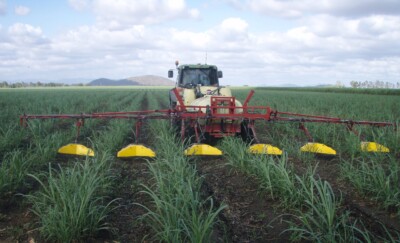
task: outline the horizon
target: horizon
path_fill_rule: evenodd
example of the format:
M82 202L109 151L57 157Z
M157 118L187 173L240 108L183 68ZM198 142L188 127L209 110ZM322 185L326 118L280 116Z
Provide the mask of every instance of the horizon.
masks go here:
M254 87L287 88L347 88L357 88L396 89L400 89L400 82L395 83L389 82L385 82L378 80L374 81L370 81L366 80L364 82L351 80L348 84L337 81L335 84L331 83L319 83L308 85L303 85L292 83L283 83L274 85L264 84L259 85L237 84L224 84L222 81L222 86L243 87ZM97 78L89 81L83 82L79 80L75 82L48 81L35 80L19 81L4 81L0 80L0 83L5 82L10 85L19 83L28 85L35 84L40 83L45 84L49 84L53 83L58 85L67 86L95 86L100 87L104 86L111 87L118 87L127 86L125 87L146 86L151 87L155 85L134 84L130 85L117 85L113 86L105 85L90 85L92 82L104 79L108 81L136 81L135 78L139 79L150 76L159 79L163 79L171 81L171 87L176 83L175 79L168 78L156 75L150 74L140 75L119 79L112 79L104 77ZM362 84L365 82L368 82L373 85L375 83L380 82L381 84L375 87L353 87L351 82L356 82ZM384 87L385 83L388 85L392 85L392 87ZM162 86L169 87L169 85L160 85Z
M132 76L151 75L167 77L167 71L173 67L176 59L182 64L205 63L217 65L224 73L223 83L227 85L278 86L292 83L301 86L312 86L324 84L334 85L338 81L348 86L350 81L381 80L385 82L396 83L400 81L400 4L390 0L370 0L340 1L328 0L316 3L309 0L231 0L217 1L151 0L147 1L109 0L60 0L54 1L0 0L0 81L15 82L21 81L32 82L36 81L61 83L86 82L102 77L110 79L121 79Z

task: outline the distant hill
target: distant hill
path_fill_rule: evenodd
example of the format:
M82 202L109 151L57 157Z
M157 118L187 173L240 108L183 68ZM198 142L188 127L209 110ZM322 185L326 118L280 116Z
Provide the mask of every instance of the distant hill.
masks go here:
M286 83L279 85L279 87L300 87L296 84L289 83Z
M127 78L129 80L134 81L139 83L139 85L148 86L174 86L175 84L175 82L170 80L170 79L159 76L153 75L142 75L144 76L139 76Z
M125 79L115 80L104 78L97 79L92 81L87 84L89 86L143 86L173 86L174 82L166 78L158 76L152 75L146 75L142 76L139 76L127 78Z
M322 88L329 88L336 87L334 85L330 84L317 84L319 85L315 85L315 87Z
M99 78L88 83L87 85L92 86L123 86L136 85L140 85L139 83L131 80L125 79L117 80L113 80L105 78Z

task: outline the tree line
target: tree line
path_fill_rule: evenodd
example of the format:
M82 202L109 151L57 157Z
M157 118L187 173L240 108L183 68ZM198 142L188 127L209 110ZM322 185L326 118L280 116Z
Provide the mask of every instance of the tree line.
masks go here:
M352 81L350 82L350 86L353 88L374 88L391 89L400 89L400 82L394 83L381 81L377 80L378 81Z
M82 83L69 85L69 84L60 83L48 82L50 83L36 82L28 82L30 83L25 82L21 82L9 83L5 81L1 81L3 82L0 82L0 88L15 88L34 87L55 87L74 86L86 86Z

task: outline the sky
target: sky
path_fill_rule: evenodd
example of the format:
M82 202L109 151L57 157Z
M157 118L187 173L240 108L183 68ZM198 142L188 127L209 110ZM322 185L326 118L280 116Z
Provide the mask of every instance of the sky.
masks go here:
M98 78L118 79L149 74L167 77L167 70L174 68L175 59L182 64L204 63L217 65L224 73L224 77L220 82L226 85L280 86L290 84L301 86L342 83L347 84L351 81L382 81L396 83L400 81L400 0L208 0L199 1L189 0L34 0L0 0L0 81L31 81L76 83L81 82L85 83Z

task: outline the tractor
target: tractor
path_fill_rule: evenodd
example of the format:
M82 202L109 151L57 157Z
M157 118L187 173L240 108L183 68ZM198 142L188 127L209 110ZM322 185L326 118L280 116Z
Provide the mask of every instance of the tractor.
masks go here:
M200 111L208 115L208 119L181 119L178 117L172 119L172 124L180 135L182 140L187 139L194 140L195 144L190 149L186 151L186 154L219 155L223 153L215 148L208 145L214 144L217 139L227 136L235 136L240 135L248 141L255 139L246 124L249 122L243 119L225 118L216 118L215 115L240 115L243 111L241 102L235 99L232 95L231 90L227 87L220 86L219 79L223 77L223 73L214 65L201 64L189 65L181 65L176 61L176 69L178 73L176 84L176 88L170 90L169 94L170 110L180 110L185 106L185 112L196 114ZM168 77L173 78L173 70L169 70ZM203 140L207 144L202 144ZM221 107L216 109L212 107Z

